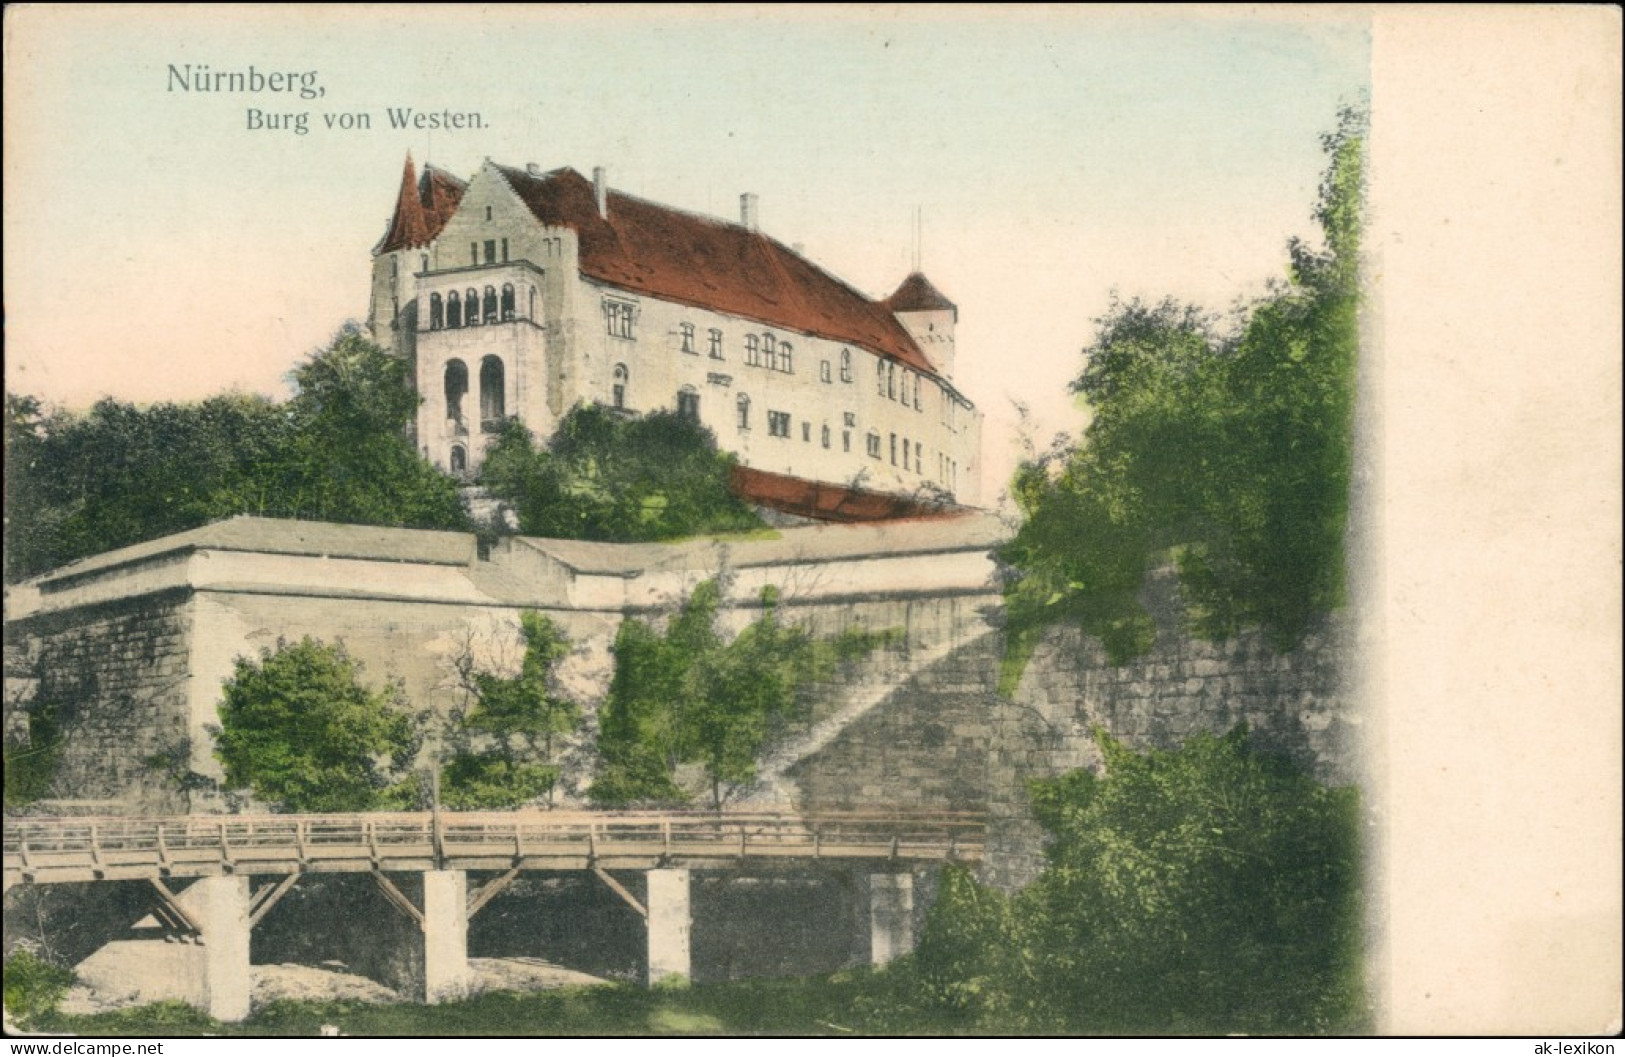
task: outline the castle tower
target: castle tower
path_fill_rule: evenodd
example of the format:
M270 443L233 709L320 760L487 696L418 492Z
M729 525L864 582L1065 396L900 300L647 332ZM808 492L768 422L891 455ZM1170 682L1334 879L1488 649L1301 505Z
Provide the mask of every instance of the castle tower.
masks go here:
M885 303L943 378L951 380L954 372L955 346L955 329L958 308L919 271L909 275Z

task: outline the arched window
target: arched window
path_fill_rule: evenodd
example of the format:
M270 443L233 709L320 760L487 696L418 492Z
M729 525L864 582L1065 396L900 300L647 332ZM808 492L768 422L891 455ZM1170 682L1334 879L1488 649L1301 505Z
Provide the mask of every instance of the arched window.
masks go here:
M443 299L439 293L433 293L430 299L430 330L441 329L444 325Z
M750 410L751 402L748 396L742 393L736 399L737 417L737 428L742 431L748 431L750 427Z
M840 378L843 383L850 383L852 380L851 361L851 354L849 349L842 348L840 359Z
M789 343L784 343L779 346L778 361L778 369L783 372L788 373L793 373L792 347Z
M458 292L454 290L450 292L447 298L447 310L446 325L450 328L460 328L462 324L461 302Z
M467 461L465 449L460 445L455 445L451 448L450 457L450 469L453 474L461 474L467 471Z
M832 380L832 373L830 361L826 360L820 361L820 380L824 383L829 384Z
M698 422L700 417L699 408L700 394L691 386L685 386L677 393L677 412L679 417L692 422Z
M463 400L468 391L469 379L466 365L460 359L452 359L446 363L444 371L444 391L446 410L446 417L453 431L459 433L467 432L464 421Z
M466 292L464 297L465 319L466 325L473 326L480 324L480 305L478 291L470 287Z
M770 369L776 369L776 357L775 338L770 334L764 334L762 340L762 365Z
M484 322L493 323L499 321L499 304L498 297L495 287L487 285L484 289L483 309Z
M493 355L488 355L481 361L480 376L480 412L482 432L496 432L505 416L505 369L501 359Z
M501 319L506 322L515 319L515 293L514 288L511 283L503 286L501 294Z
M748 366L757 366L760 362L760 338L754 334L747 334L746 339L746 362Z
M616 364L613 370L612 407L619 409L624 408L629 377L628 368L623 364Z

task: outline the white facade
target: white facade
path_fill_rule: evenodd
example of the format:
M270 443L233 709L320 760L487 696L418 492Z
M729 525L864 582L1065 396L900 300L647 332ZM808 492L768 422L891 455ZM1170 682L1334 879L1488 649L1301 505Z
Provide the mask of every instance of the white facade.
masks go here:
M582 235L570 223L544 224L513 186L514 172L487 162L468 183L449 218L421 245L383 246L375 256L371 325L378 342L412 358L422 396L416 438L423 454L448 471L473 473L502 418L515 415L544 440L573 405L590 401L639 413L668 408L696 416L744 466L770 473L892 495L949 498L970 506L980 501L980 412L952 386L954 310L899 311L902 330L892 344L913 341L914 363L864 344L707 307L697 295L680 300L589 274L582 266ZM674 218L671 223L739 240L747 229L638 202L641 214ZM605 189L599 173L595 239L615 237L619 196ZM872 313L878 306L843 285L836 291ZM544 180L583 179L573 173L532 173L538 189ZM834 280L819 272L817 294L827 297ZM471 320L468 306L471 294L479 307ZM773 242L774 255L791 252Z

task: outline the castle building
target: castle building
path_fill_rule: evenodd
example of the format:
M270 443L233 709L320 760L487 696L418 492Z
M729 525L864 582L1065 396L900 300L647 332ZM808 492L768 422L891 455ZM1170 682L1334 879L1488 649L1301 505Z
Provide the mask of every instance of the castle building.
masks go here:
M758 229L756 196L742 195L739 224L690 213L609 189L601 168L590 181L572 169L513 168L488 161L466 182L432 166L418 176L409 155L388 230L375 249L369 325L376 341L411 360L422 399L415 438L424 456L451 473L473 475L505 418L515 416L544 440L576 403L592 402L636 413L668 408L710 427L721 448L738 456L734 487L753 502L820 519L861 520L927 510L927 502L974 506L980 501L980 412L954 385L956 306L916 271L885 301L872 300Z

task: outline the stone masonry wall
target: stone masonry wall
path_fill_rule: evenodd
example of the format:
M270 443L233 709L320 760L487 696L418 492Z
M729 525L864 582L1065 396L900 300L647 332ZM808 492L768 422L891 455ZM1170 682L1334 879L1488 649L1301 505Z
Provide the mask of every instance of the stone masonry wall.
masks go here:
M991 715L988 772L989 845L983 877L1010 890L1029 882L1042 868L1043 832L1032 816L1026 787L1029 780L1102 764L1092 731L1097 726L1135 750L1175 748L1194 732L1222 733L1245 721L1256 746L1289 756L1324 783L1342 785L1356 781L1359 723L1347 678L1353 636L1346 612L1327 618L1293 652L1277 653L1257 630L1217 643L1196 639L1182 628L1176 576L1166 571L1151 579L1144 598L1159 627L1153 651L1123 666L1111 666L1100 643L1071 626L1052 629L1034 653L1012 698L1000 702Z
M36 676L30 707L53 709L62 742L48 801L37 805L42 810L79 813L185 810L185 802L170 763L178 762L183 772L188 744L188 645L193 622L187 593L181 590L94 606L73 613L71 621L42 617L28 623L16 640Z

